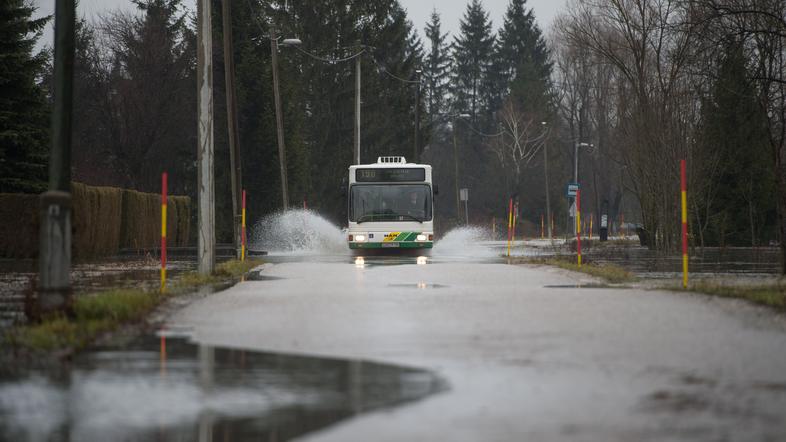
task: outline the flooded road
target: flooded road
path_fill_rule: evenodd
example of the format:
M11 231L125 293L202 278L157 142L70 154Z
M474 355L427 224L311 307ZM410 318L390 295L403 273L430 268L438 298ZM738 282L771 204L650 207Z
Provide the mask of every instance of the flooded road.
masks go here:
M410 405L360 415L298 439L313 441L493 440L684 441L747 440L779 440L786 431L782 413L786 406L786 325L782 316L741 302L694 295L633 289L607 289L592 279L550 267L506 265L499 255L498 245L478 240L478 231L461 229L450 233L426 256L360 257L328 250L286 249L272 252L259 276L228 291L194 303L170 319L171 326L192 328L196 342L293 354L368 360L427 369L446 381L447 390Z
M0 376L0 441L104 441L125 440L166 442L170 441L253 440L287 440L359 414L420 399L444 389L443 381L424 370L361 361L274 354L190 344L186 338L169 336L165 331L158 336L141 339L127 349L89 352L59 372Z
M593 279L551 267L508 265L500 256L500 243L489 242L482 229L460 229L447 233L429 254L418 256L353 256L346 248L341 230L306 213L291 213L268 222L269 232L258 236L252 247L270 250L267 263L236 287L195 301L168 318L166 330L187 331L188 340L168 335L163 353L161 336L151 337L122 352L93 352L62 373L6 378L0 387L0 440L102 440L110 429L119 433L108 440L217 440L400 441L421 440L654 441L781 440L786 431L786 322L783 316L739 301L641 289L607 288ZM547 255L550 250L526 245L515 254ZM297 228L306 229L297 241L281 241L280 235L298 235Z

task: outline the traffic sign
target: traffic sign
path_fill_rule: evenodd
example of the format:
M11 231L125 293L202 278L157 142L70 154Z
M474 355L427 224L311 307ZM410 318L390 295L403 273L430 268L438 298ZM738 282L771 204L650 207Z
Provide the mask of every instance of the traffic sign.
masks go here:
M464 188L460 189L460 201L468 201L468 190L467 188Z
M568 183L567 188L566 195L571 198L575 198L578 190L580 189L580 185L577 183Z

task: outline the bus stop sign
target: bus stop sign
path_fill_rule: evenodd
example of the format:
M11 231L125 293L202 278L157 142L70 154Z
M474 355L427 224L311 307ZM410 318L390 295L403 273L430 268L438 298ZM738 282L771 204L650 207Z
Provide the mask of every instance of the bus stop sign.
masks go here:
M567 190L566 195L571 198L575 198L577 194L577 192L580 188L580 185L577 183L569 183L567 186Z

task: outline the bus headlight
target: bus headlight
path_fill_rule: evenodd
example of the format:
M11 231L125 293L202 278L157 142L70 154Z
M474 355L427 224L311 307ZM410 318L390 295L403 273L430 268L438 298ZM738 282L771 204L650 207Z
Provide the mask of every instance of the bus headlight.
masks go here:
M355 241L358 242L365 242L366 240L366 236L364 235L355 235L354 238Z
M416 236L416 241L423 242L427 241L428 237L424 234L420 234Z

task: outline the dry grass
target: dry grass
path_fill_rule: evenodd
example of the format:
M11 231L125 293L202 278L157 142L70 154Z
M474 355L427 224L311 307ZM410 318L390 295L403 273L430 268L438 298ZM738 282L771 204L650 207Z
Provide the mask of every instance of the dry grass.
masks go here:
M514 263L548 265L558 267L567 270L586 274L600 278L609 283L617 284L634 282L638 280L636 276L621 267L609 264L583 263L581 267L574 262L559 258L548 258L544 259L519 259Z
M786 311L786 281L782 281L772 284L744 285L736 285L702 281L690 284L687 291L721 297L743 299L753 303L774 308L781 311ZM681 291L684 290L681 286L677 287L666 287L671 290Z

